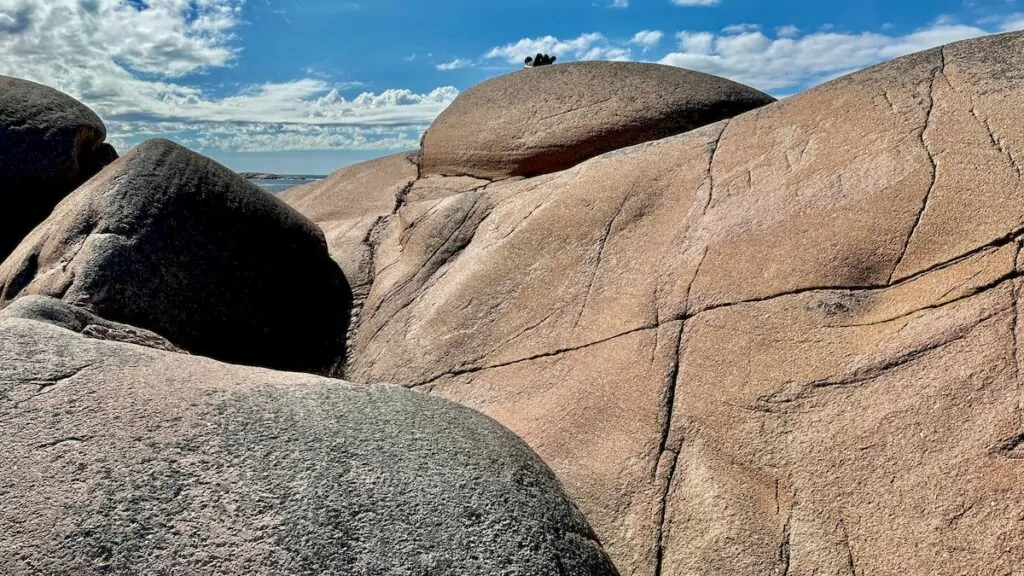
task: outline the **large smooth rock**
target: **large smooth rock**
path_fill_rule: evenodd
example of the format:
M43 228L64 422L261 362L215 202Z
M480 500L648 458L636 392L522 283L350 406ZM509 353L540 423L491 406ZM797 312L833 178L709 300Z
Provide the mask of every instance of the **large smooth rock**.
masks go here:
M86 309L107 320L152 331L189 352L236 363L313 372L331 372L343 358L351 294L343 274L329 257L322 231L288 206L214 161L167 141L154 139L139 146L64 200L0 267L0 308L22 295L47 295Z
M376 253L374 283L356 333L348 377L355 381L404 383L482 410L517 432L551 465L591 521L621 572L634 575L859 574L1012 574L1024 565L1024 458L1019 344L1024 183L1018 159L1024 158L1024 34L970 40L897 60L693 132L599 156L563 172L404 206L389 222Z
M532 68L495 78L464 91L435 121L423 137L422 175L467 176L495 180L516 176L531 176L563 170L601 153L685 132L773 102L774 98L752 88L725 79L698 72L655 64L593 61Z
M393 155L353 165L337 171L324 180L289 189L277 196L282 200L318 225L325 233L332 258L337 262L356 291L371 284L372 248L368 236L379 219L391 215L408 189L419 178L415 154L410 152Z
M62 92L30 81L4 76L0 76L0 218L0 260L6 257L30 231L44 219L62 198L115 159L117 155L111 146L104 144L106 129L100 118L86 106Z
M359 388L337 380L221 364L212 360L86 338L54 326L24 319L0 319L0 545L0 573L11 576L46 574L177 574L259 576L426 574L438 576L544 575L611 576L617 574L578 509L565 497L554 475L522 441L487 417L444 400L397 388Z
M337 171L324 180L288 190L277 196L318 225L324 232L331 257L341 267L352 287L353 299L351 326L355 326L373 282L373 264L376 247L389 220L406 203L447 197L487 186L489 181L465 177L419 177L419 152L407 152L359 163Z

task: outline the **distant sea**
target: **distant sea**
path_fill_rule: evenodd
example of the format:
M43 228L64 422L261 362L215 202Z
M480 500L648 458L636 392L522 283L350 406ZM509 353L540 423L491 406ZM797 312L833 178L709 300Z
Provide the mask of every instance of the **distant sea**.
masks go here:
M294 187L303 185L322 180L326 176L301 175L303 176L284 176L272 179L254 178L249 178L250 181L273 194L277 194Z

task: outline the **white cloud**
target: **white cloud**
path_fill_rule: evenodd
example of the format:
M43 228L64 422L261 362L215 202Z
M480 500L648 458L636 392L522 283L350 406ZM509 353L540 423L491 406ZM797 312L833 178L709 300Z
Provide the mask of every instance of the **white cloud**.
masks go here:
M1024 13L1015 13L1006 18L1001 24L999 28L1001 32L1008 32L1024 30Z
M611 0L608 6L611 8L628 8L629 4L629 0Z
M776 29L774 37L767 35L757 24L738 24L725 27L722 32L687 30L676 33L676 48L656 59L661 63L702 71L732 79L769 92L788 94L883 61L948 43L1001 31L1024 30L1024 13L1017 13L974 26L957 23L949 18L941 18L915 32L901 36L875 32L838 32L830 24L805 33L795 26L782 26ZM632 60L634 48L640 47L644 53L655 50L663 38L663 32L643 30L628 39L614 40L595 32L565 40L550 36L524 39L489 50L484 58L500 58L513 65L521 62L523 57L540 52L558 55L560 59L599 59Z
M420 134L427 125L411 126L399 131L385 126L360 127L256 123L197 123L191 122L108 122L109 140L117 147L137 138L146 138L175 133L175 140L189 147L210 151L245 152L339 149L360 150L385 150L408 149L417 147Z
M510 63L521 63L526 56L531 56L537 53L543 53L556 56L560 58L571 57L577 60L629 60L631 56L629 48L609 41L604 35L597 33L588 33L569 40L561 40L553 36L547 36L536 38L524 38L516 42L493 48L485 54L484 58L493 59L501 58Z
M244 26L241 0L0 0L0 73L22 77L56 87L87 103L106 119L114 143L133 143L141 136L169 135L188 144L220 150L273 150L340 147L370 149L414 146L421 132L459 93L453 86L418 92L395 89L368 90L312 68L295 80L238 87L213 85L208 76L209 71L235 65L241 56L238 36ZM666 54L663 32L645 29L632 36L616 39L594 32L567 39L545 36L524 39L489 50L485 57L518 66L525 56L540 52L558 56L560 61L579 59L631 60L637 53L670 64L726 76L768 91L791 92L840 74L915 51L992 32L1024 29L1024 12L968 26L943 18L912 34L898 35L880 32L848 33L825 27L805 33L793 26L778 27L772 36L755 25L739 24L718 32L688 30L676 34L678 45ZM437 70L452 70L474 64L469 60L457 59L437 65ZM676 5L705 6L720 4L715 0L672 0ZM598 0L601 5L627 7L627 0ZM332 4L332 9L357 10L355 3Z
M677 34L678 50L663 57L661 63L702 71L726 77L768 91L783 89L796 89L883 61L944 44L987 34L987 30L942 19L928 27L904 36L893 36L877 33L845 33L822 31L800 36L798 31L787 28L781 29L777 38L771 38L759 31L718 34L685 31Z
M710 54L716 37L713 33L707 32L685 32L679 32L676 36L680 47L686 54Z
M645 51L653 48L659 44L664 36L664 33L660 31L644 30L635 34L631 40L630 43L642 46Z
M376 147L375 143L416 141L410 135L426 126L458 93L449 86L421 94L395 89L344 97L340 91L355 88L359 83L330 82L324 75L306 72L313 77L232 89L202 86L206 71L232 65L239 58L236 35L242 23L242 0L149 0L144 3L133 0L0 0L0 72L53 86L87 103L107 121L114 142L136 142L139 135L170 135L175 139L222 144L231 142L230 134L247 150L262 144L270 151L299 145ZM187 135L160 131L181 127Z
M474 63L470 60L457 58L452 61L440 64L436 66L436 69L440 71L450 71L469 67Z
M793 25L787 25L776 28L776 32L777 36L781 38L791 38L795 37L799 34L800 30L799 28Z
M724 27L722 31L728 34L736 34L752 32L756 32L761 30L761 26L757 24L745 23L735 24Z

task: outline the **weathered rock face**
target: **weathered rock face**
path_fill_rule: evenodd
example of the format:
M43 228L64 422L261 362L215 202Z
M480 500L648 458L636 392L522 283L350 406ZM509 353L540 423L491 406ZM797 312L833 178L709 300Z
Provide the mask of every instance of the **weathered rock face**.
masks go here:
M96 339L134 344L177 353L184 353L164 338L154 333L131 326L110 322L86 310L49 296L32 295L19 298L0 312L0 318L16 318L48 323Z
M413 153L403 153L354 165L338 171L321 181L293 188L277 196L322 228L326 236L331 256L341 268L355 291L369 286L371 280L372 250L368 236L378 220L389 215L396 209L401 197L418 177L418 168Z
M324 231L331 256L344 272L352 287L353 298L352 317L353 326L358 319L373 282L374 251L389 218L405 204L448 197L487 186L489 181L466 177L419 177L419 152L407 152L361 163L339 170L324 180L287 190L278 197L313 221Z
M330 372L343 356L351 294L343 274L329 257L322 232L295 211L219 164L168 141L154 140L142 144L64 200L44 223L31 233L0 268L0 308L18 296L35 294L54 297L88 310L105 319L155 332L184 350L226 361L291 370Z
M466 90L438 117L423 138L422 175L467 176L495 180L516 176L533 176L562 170L605 152L685 132L773 102L773 98L752 88L715 76L663 65L619 62L582 62L528 69L496 78Z
M0 572L12 576L43 574L191 574L265 576L424 574L444 576L539 575L612 576L616 573L581 514L565 496L553 474L525 444L491 419L455 404L402 389L358 388L341 381L221 364L215 361L87 338L47 324L21 319L0 319L0 435L4 452L0 470Z
M623 574L1011 574L1024 564L1024 462L1019 353L1020 236L1024 230L1024 185L1018 160L1024 157L1024 34L976 39L900 59L749 113L689 133L600 156L563 172L403 206L388 222L376 251L375 280L357 330L348 377L356 382L400 382L481 409L518 433L552 466L586 514Z
M28 81L0 75L0 200L4 204L0 214L0 260L6 257L35 226L42 222L61 199L116 158L117 154L111 146L103 143L107 131L99 117L83 104L54 89Z

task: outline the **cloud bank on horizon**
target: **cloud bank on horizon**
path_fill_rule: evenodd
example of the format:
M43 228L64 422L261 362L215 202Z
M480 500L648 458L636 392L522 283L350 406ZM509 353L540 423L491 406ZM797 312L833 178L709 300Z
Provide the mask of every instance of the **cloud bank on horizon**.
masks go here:
M907 35L895 36L872 32L850 33L833 32L830 25L809 33L802 33L797 27L785 26L766 34L757 23L730 25L717 32L684 30L675 33L673 46L660 58L649 60L645 54L657 48L666 33L656 30L642 30L627 40L612 40L599 33L587 33L565 41L551 36L523 39L492 49L485 54L484 59L501 59L509 63L518 62L520 54L539 52L550 53L564 60L602 60L647 61L696 70L728 78L778 96L784 96L881 62L949 43L990 34L1024 29L1024 15L1014 14L987 28L963 24L941 17L930 25Z
M241 152L278 154L289 151L391 151L413 148L430 122L465 88L484 79L519 68L525 55L541 52L559 56L559 62L594 59L647 61L699 70L727 77L777 95L791 94L840 75L883 61L946 43L998 32L1024 29L1024 13L1015 12L1013 0L993 0L980 11L973 1L966 13L938 13L917 24L883 22L872 29L853 29L841 22L778 24L762 10L742 8L749 0L651 0L680 15L681 27L630 0L588 0L576 8L594 13L588 22L607 22L607 30L574 30L572 22L553 18L545 33L532 33L539 25L508 19L497 38L493 25L477 33L473 22L452 19L444 10L469 10L471 0L445 0L432 13L456 29L450 34L408 32L392 38L387 33L392 24L378 8L358 3L323 0L0 0L0 73L30 79L61 89L94 108L107 121L111 140L121 151L148 137L168 137L217 157ZM311 29L331 23L365 28L305 43ZM298 47L274 52L274 45Z

